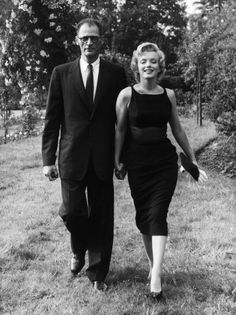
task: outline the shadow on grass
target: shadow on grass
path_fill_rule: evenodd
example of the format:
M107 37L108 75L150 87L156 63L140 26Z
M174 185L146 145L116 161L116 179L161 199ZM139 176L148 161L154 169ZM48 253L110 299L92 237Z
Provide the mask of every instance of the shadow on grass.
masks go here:
M121 268L118 270L114 270L114 269L109 272L108 283L109 283L115 286L121 283L126 282L144 283L147 282L147 270L145 269L138 269L134 267L124 267L126 268Z
M171 274L166 273L163 275L162 282L163 289L166 297L171 300L182 299L192 296L196 301L201 303L213 298L216 299L221 296L235 302L236 299L235 284L232 279L227 280L220 275L206 269L201 272L178 272ZM122 286L125 288L132 287L138 287L138 289L147 291L149 283L147 277L147 269L127 267L119 270L111 270L108 279L108 284L113 287Z
M32 264L32 262L43 260L45 259L45 255L41 253L40 246L40 244L42 244L51 240L50 234L46 232L42 231L38 231L37 233L35 232L31 233L28 237L23 244L21 244L18 246L14 245L9 248L6 254L6 258L5 271L13 269L26 270L30 268Z
M37 259L38 255L33 249L29 248L24 244L21 244L19 247L13 246L9 249L7 257L8 262L7 263L4 268L6 273L6 271L8 271L19 270L24 271L29 269L31 265L32 261L34 261Z
M40 242L44 242L52 240L51 239L51 237L49 233L42 231L38 231L36 232L32 232L28 237L27 242L30 244L36 244L36 245L40 243Z
M226 298L230 298L234 299L234 284L232 280L227 280L226 278L222 278L222 275L211 272L205 268L201 273L197 272L177 272L174 274L169 275L169 274L164 275L163 287L165 288L169 299L175 298L173 299L179 298L190 295L194 297L197 302L204 302L211 298L217 299L217 297L222 296Z
M31 260L35 260L37 258L37 254L33 251L28 249L26 245L25 247L25 244L23 244L18 247L11 247L11 248L9 252L10 256L15 260L13 261L20 260L27 260L25 261Z
M38 168L42 167L42 163L40 162L36 162L32 163L23 165L23 166L19 169L23 171L24 170Z

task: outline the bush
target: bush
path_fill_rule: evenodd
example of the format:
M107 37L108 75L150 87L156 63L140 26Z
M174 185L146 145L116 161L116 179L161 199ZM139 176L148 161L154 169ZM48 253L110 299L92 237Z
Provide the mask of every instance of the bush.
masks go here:
M206 113L209 118L214 121L219 117L225 112L227 117L228 113L236 111L236 93L235 89L236 81L236 58L235 51L230 49L226 49L217 55L209 71L206 76L205 80L204 93L205 98L208 105L206 108Z
M180 89L175 89L175 91L177 106L179 115L186 117L190 117L192 112L193 97L193 93L189 91L186 92Z
M109 50L105 50L104 55L103 53L103 58L108 61L115 63L117 63L122 66L125 70L127 77L128 85L132 85L136 82L134 78L132 70L131 71L130 66L131 58L124 54L118 53L113 52Z
M216 128L217 132L224 134L229 136L236 133L236 111L234 112L225 112L221 114L222 115L218 117L216 123Z
M22 131L27 133L28 135L32 133L32 131L34 131L37 121L40 119L40 116L35 106L33 105L27 105L23 111L22 120Z

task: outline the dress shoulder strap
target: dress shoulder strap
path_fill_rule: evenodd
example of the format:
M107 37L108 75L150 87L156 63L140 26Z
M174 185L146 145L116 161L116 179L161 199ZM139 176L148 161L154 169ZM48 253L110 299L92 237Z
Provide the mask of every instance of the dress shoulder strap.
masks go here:
M132 96L133 95L135 91L133 85L129 86L131 87L131 98Z
M131 90L131 94L129 103L127 105L128 110L129 109L131 104L133 103L135 91L132 85L130 85Z
M163 95L167 95L167 92L165 87L161 86L163 89Z
M164 94L166 98L172 107L172 103L167 92L166 88L163 87L164 91L163 96Z

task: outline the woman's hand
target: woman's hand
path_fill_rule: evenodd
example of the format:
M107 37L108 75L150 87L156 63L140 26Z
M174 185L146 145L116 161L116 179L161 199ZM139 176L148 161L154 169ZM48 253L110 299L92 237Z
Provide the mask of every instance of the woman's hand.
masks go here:
M124 164L119 162L122 154L123 147L125 140L127 126L128 106L129 103L131 98L131 87L126 87L128 88L123 89L118 96L116 104L116 117L117 119L115 137L115 153L114 157L115 163L115 176L119 179L124 179L126 172L124 165Z
M201 184L207 181L208 179L208 177L205 171L199 168L199 166L196 160L192 160L192 163L198 167L199 175L198 180L194 182L197 184L201 183ZM180 167L180 171L181 173L185 172L185 168L181 165Z
M199 169L199 176L198 181L199 183L203 183L208 180L208 177L205 171L201 169Z
M199 170L199 174L198 183L203 183L208 180L208 177L205 171L199 168L199 166L196 160L194 160L191 162L197 166Z

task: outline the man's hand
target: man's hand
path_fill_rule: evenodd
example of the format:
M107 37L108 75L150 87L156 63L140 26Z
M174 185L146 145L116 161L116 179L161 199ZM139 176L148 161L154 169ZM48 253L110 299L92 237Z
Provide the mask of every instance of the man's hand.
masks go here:
M44 166L43 169L43 174L47 177L48 177L50 181L53 181L57 179L58 177L58 171L55 165L50 165L52 166Z

